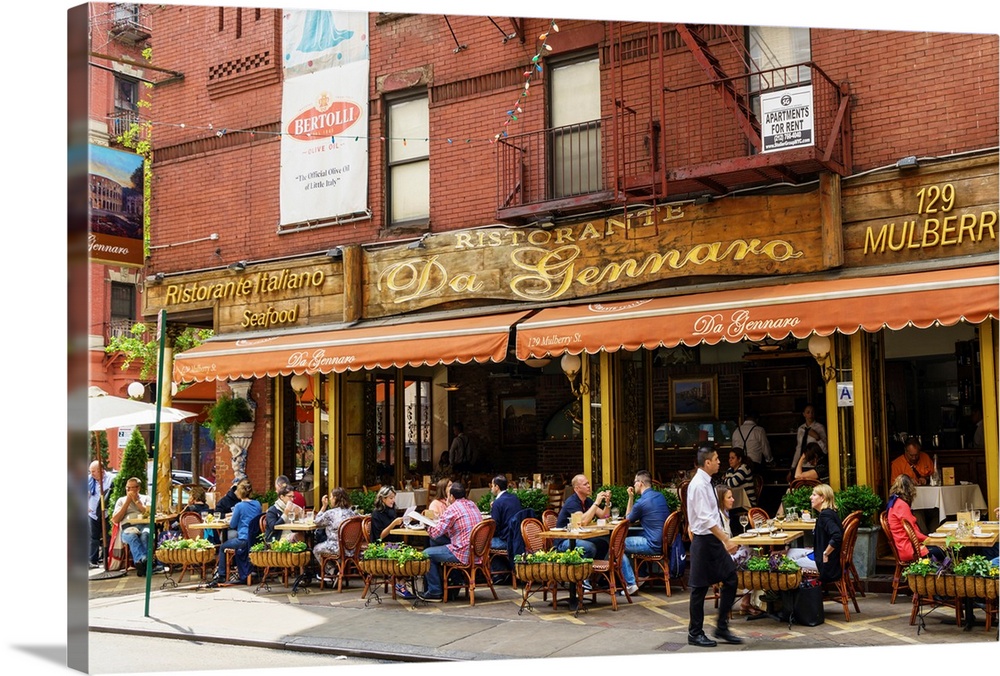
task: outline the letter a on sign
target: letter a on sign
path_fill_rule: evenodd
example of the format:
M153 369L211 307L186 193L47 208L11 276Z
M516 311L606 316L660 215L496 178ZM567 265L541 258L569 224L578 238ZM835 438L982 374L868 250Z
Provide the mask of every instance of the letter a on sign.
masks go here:
M837 382L837 403L838 407L853 407L854 405L853 382Z

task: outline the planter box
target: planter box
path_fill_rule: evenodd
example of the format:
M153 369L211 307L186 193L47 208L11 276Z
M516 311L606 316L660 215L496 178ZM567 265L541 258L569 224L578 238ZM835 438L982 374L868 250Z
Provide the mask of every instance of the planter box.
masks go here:
M307 550L302 552L281 552L269 551L249 552L249 558L252 565L261 568L301 568L308 564L311 556L311 552Z
M881 528L869 527L860 527L857 532L857 538L853 555L853 562L860 578L864 579L874 575L876 567L878 539Z
M214 547L203 549L157 549L155 552L156 559L165 565L172 566L188 566L201 565L216 560L216 548Z
M593 563L565 564L545 562L546 563L515 563L515 574L518 580L547 582L549 581L571 583L581 582L589 577L593 571Z
M925 576L909 575L905 578L913 594L923 597L941 596L946 597L960 597L994 599L998 598L998 580L994 579L966 576L942 575L929 575Z
M738 571L738 583L740 588L747 589L770 591L787 591L797 588L801 582L802 570L791 573L781 573L765 571Z
M391 577L412 577L423 576L428 572L430 565L430 559L407 561L401 567L395 560L385 559L359 560L358 565L363 573L370 576Z

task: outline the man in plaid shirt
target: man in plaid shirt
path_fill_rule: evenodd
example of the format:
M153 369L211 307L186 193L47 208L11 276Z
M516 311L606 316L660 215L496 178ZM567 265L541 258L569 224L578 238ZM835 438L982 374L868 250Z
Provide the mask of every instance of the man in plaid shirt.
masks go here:
M456 482L452 484L447 500L448 505L435 526L428 527L428 534L431 539L446 537L450 544L429 547L424 550L431 562L426 578L426 589L421 598L428 600L438 600L442 599L441 563L456 563L468 561L470 545L470 535L474 526L482 521L482 516L476 504L467 499L464 487L461 483Z

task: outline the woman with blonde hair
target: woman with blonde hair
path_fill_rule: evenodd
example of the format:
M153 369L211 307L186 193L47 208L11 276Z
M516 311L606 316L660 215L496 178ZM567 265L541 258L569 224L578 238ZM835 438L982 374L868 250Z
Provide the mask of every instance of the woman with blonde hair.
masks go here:
M824 583L833 582L841 577L840 553L843 536L841 520L836 509L833 489L827 484L819 484L813 488L810 498L811 506L818 514L814 532L814 558L820 581Z

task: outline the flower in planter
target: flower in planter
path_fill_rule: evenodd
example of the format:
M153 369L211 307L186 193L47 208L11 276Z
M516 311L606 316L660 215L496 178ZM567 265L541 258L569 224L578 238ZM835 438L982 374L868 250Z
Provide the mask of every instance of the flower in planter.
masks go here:
M752 571L789 573L794 573L800 570L800 566L796 562L780 552L773 552L769 554L762 554L760 548L754 548L754 554L739 565L739 570Z
M390 560L394 561L402 568L407 563L411 561L422 561L428 558L425 553L411 546L399 543L385 543L380 541L378 542L370 543L362 552L361 556L362 560Z
M165 550L201 550L212 549L216 546L208 540L204 539L182 539L177 538L165 540L157 548Z
M561 552L554 549L546 550L542 550L528 554L522 553L515 556L515 563L553 563L571 565L575 565L587 563L593 563L593 559L584 557L584 551L582 547L577 548Z
M250 552L259 552L270 551L286 553L300 553L308 550L308 546L305 542L301 541L292 542L287 540L274 540L270 542L265 542L261 541L251 546Z

